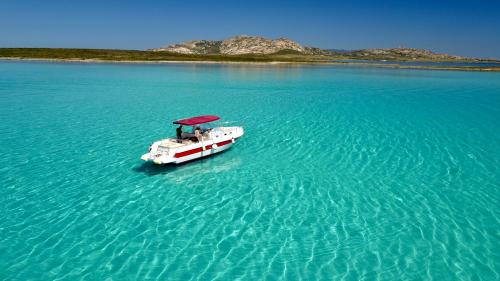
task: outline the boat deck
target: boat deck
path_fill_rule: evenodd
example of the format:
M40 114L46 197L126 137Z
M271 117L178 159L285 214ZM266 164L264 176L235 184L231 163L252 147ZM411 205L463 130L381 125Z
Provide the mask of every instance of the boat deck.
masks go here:
M195 143L197 143L197 141L193 141L189 139L185 139L179 140L175 138L172 138L168 139L163 139L159 145L160 147L169 148L177 148L182 146L189 145ZM208 141L211 139L208 137L203 136L202 140L204 141Z
M194 143L193 142L189 140L182 140L182 142L178 142L178 140L176 139L164 139L166 140L162 140L159 146L167 148L175 148L190 144Z

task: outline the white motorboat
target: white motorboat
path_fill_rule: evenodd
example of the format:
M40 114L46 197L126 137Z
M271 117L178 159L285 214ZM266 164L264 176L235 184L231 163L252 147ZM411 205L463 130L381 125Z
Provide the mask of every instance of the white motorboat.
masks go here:
M227 127L219 126L212 126L208 123L221 119L217 116L211 115L203 115L174 121L173 124L179 125L176 137L166 138L152 143L147 154L142 155L141 159L145 161L151 161L156 164L166 164L170 163L177 164L197 159L227 150L236 142L236 140L244 134L243 128L238 126ZM183 126L187 126L191 127L191 132L183 132Z

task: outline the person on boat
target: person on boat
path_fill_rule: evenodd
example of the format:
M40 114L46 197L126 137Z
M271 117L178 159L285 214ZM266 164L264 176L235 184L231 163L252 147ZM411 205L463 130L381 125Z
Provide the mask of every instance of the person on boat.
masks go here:
M182 127L184 126L180 125L176 130L176 133L177 139L181 140L182 138Z
M195 136L199 143L200 141L201 143L202 137L201 131L200 127L196 127L194 131Z

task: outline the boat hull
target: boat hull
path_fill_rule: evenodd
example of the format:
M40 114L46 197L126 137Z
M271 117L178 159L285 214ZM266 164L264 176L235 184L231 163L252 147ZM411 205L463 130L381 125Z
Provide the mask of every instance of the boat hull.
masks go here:
M200 149L193 149L193 151L188 154L184 155L180 157L176 157L174 161L170 163L173 163L178 164L198 159L212 155L225 151L232 147L233 143L230 142L230 143L222 145L223 146L219 145L216 149L212 148L211 144L209 149L207 145L204 151L200 146Z

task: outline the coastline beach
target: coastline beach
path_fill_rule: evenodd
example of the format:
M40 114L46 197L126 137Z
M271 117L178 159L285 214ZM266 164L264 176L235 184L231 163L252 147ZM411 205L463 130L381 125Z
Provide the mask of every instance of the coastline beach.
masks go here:
M419 65L409 65L401 64L397 61L380 63L377 61L368 62L364 61L357 62L323 61L231 61L227 60L223 61L209 60L113 60L91 59L73 59L69 58L65 59L55 58L35 58L13 57L0 57L0 61L33 61L79 63L101 63L136 64L209 64L250 65L276 66L297 65L313 65L317 66L326 65L349 66L399 69L430 70L469 71L500 72L500 63L496 66L476 66L472 62L470 66L455 66L447 65L444 61L442 66Z

